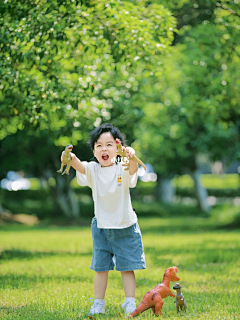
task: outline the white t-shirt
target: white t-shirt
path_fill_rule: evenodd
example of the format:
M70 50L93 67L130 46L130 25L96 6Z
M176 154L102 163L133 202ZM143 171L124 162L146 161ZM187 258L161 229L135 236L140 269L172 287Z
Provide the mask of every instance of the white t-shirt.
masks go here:
M97 162L85 162L84 160L83 164L85 168L85 175L77 171L77 181L80 186L88 186L92 189L92 193L94 202L94 209L98 228L115 229L120 229L128 227L137 222L137 217L132 207L130 196L129 187L134 188L137 182L137 173L131 176L130 175L128 170L125 170L121 163L115 164L113 166L103 167Z

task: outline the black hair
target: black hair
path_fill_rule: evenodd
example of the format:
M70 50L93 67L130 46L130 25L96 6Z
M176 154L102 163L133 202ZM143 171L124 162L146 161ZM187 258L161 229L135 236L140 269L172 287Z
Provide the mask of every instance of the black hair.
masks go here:
M90 132L90 137L88 141L88 143L92 150L93 152L95 144L99 138L102 133L106 132L110 132L115 140L118 138L121 142L123 146L126 146L125 140L122 134L118 128L108 123L105 123L95 128L94 130ZM120 162L121 157L118 154L116 161L116 162ZM96 158L91 159L97 162L98 162Z

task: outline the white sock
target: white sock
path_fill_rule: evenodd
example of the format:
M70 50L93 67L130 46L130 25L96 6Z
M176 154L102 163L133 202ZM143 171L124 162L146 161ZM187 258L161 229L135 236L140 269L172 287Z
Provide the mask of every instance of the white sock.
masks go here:
M126 299L125 297L125 302L134 302L135 304L135 297L127 297Z
M104 305L105 303L104 299L95 299L94 303L95 302L101 304L99 305Z

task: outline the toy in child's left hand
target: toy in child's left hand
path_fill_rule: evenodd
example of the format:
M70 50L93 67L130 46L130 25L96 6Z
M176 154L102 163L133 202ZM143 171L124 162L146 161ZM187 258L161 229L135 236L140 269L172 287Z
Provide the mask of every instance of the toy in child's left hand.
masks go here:
M170 282L177 281L181 280L180 279L176 274L178 271L178 267L177 269L176 265L165 270L162 283L157 285L157 286L145 294L142 301L138 306L135 311L134 311L127 317L134 317L147 310L150 308L152 309L153 313L157 316L162 313L161 310L164 303L162 298L166 298L168 296L175 297L170 288Z
M124 170L129 170L129 160L134 161L142 165L146 172L146 168L143 162L138 158L134 155L135 156L131 156L127 155L127 153L126 149L123 149L123 147L121 143L121 140L117 138L116 141L116 143L118 151L117 150L118 154L122 157L124 164L122 165L128 167ZM127 161L125 160L127 157Z
M63 153L62 154L62 159L61 168L56 172L62 173L62 175L65 174L69 175L69 171L71 166L71 163L72 161L70 152L72 151L73 147L72 145L67 145ZM63 173L63 168L65 164L66 166L66 167Z

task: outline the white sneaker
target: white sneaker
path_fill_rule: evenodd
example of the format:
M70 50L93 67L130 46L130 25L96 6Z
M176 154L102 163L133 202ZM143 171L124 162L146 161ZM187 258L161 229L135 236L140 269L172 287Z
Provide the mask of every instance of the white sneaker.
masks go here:
M105 301L102 302L104 303L97 302L99 301L94 301L94 304L92 305L88 314L90 315L101 314L99 313L104 314L105 312Z
M133 301L126 301L120 306L125 309L125 314L128 315L126 314L131 314L136 308L136 303Z

